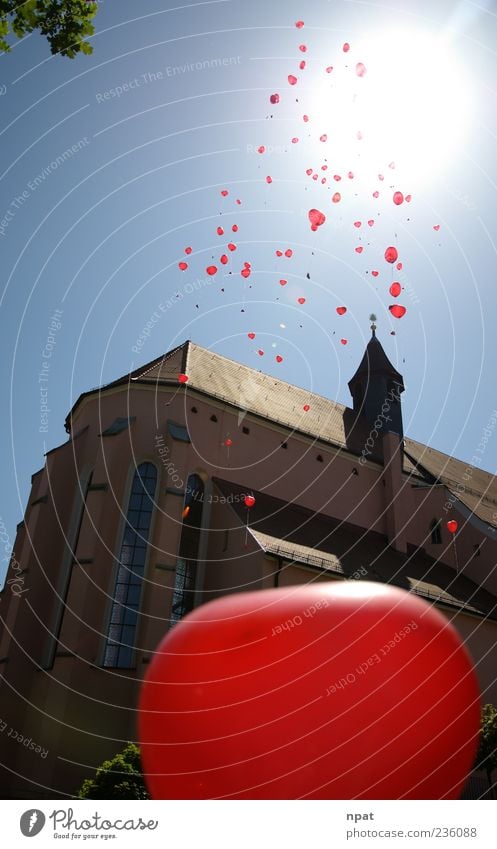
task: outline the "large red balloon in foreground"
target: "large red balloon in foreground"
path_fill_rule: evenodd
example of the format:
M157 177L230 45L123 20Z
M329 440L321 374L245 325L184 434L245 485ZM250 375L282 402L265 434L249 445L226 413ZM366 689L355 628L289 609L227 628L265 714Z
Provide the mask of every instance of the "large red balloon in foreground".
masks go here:
M155 654L142 689L139 728L144 769L151 794L155 799L297 799L424 799L457 798L474 760L479 724L479 692L472 664L454 629L442 615L419 598L390 586L356 581L342 581L230 595L196 608L165 637Z

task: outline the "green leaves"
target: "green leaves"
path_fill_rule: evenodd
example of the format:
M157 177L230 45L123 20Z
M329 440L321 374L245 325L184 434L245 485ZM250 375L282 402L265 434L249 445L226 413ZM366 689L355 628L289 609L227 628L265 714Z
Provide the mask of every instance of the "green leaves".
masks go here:
M486 704L482 710L480 739L476 762L476 768L486 770L489 782L489 786L491 786L491 777L493 770L497 768L497 709L491 704Z
M86 779L83 784L77 798L88 799L150 799L141 772L140 752L136 745L128 743L124 749L113 758L105 761L97 770L94 779Z
M80 52L88 55L93 52L92 46L86 39L94 34L93 20L98 10L98 4L81 0L27 0L21 4L16 0L0 0L0 51L9 52L11 48L8 36L13 35L21 39L28 33L38 30L48 39L52 53L73 58Z

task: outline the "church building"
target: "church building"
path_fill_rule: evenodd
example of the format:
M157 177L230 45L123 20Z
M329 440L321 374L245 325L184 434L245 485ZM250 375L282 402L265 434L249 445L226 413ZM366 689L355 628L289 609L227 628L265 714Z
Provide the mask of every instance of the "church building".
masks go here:
M474 662L484 703L497 703L497 486L494 476L477 467L478 457L469 465L411 439L403 433L402 408L403 378L387 358L373 325L371 338L349 386L352 400L350 408L235 362L188 341L140 369L79 397L66 419L67 441L47 453L44 467L34 474L24 520L20 523L4 589L0 595L0 665L1 685L0 782L3 798L71 798L102 762L136 739L136 708L140 684L154 651L164 634L194 607L225 594L322 581L370 581L394 584L436 606L459 632Z

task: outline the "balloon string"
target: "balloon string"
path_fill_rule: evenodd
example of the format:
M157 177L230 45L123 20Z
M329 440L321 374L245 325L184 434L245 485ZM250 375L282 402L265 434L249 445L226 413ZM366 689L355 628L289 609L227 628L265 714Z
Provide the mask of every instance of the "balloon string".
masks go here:
M248 542L248 537L249 517L249 509L247 508L246 528L245 541L245 546L247 546Z
M178 386L171 399L167 402L165 402L165 406L168 406L175 400L176 396L182 387L184 386L186 392L187 387L183 384L179 386Z
M454 555L456 570L456 574L460 573L459 572L459 569L457 552L455 536L454 534L453 539Z

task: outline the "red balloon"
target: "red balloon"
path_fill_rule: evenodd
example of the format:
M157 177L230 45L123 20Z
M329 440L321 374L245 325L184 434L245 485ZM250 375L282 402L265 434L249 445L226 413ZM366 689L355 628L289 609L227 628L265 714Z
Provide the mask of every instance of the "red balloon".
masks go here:
M393 196L393 200L394 204L399 205L401 205L404 201L404 196L402 192L398 191L396 191Z
M228 437L225 441L225 445L228 447L230 447L232 444L232 440L229 438Z
M255 503L255 497L251 495L246 495L244 499L244 504L245 502L246 507L250 509Z
M349 51L350 50L350 46L347 42L343 44L343 48L342 48L345 53Z
M217 267L213 265L206 267L206 273L211 276L215 275L217 272Z
M216 231L219 236L220 236L224 234L224 230L222 226L218 226Z
M295 26L300 29L304 27L304 21L300 20L295 23Z
M340 202L341 198L341 194L339 192L335 192L332 197L332 201L333 203L337 203Z
M271 104L275 105L279 103L280 99L280 98L279 94L275 93L270 96L270 100Z
M360 62L356 64L356 72L357 76L362 77L364 77L366 73L366 66L361 62Z
M297 298L297 300L299 303L300 304L305 304L305 298Z
M389 289L390 294L394 297L398 297L400 295L401 291L401 284L396 281L391 284L391 285Z
M279 364L280 363L283 361L283 357L279 355L276 355L276 360Z
M185 254L189 255L190 254L192 253L192 248L193 247L189 246L185 248Z
M398 304L393 305L389 306L389 310L393 316L398 319L402 318L406 313L406 307Z
M255 338L256 334L252 332L250 332L246 335L248 335L248 339L249 337L252 341Z
M228 262L228 256L224 254L220 256L220 262L224 265L226 265Z
M294 85L297 83L297 77L296 77L293 75L289 75L288 78L288 83L293 86Z
M183 271L187 270L189 264L183 261L182 261L178 263L178 265L179 269Z
M249 267L245 267L245 268L241 270L241 274L245 279L249 277L251 273L251 271Z
M448 531L452 534L456 533L458 529L458 524L456 520L449 520L447 523L447 527Z
M308 412L310 409L310 405L306 404L303 406L303 410L306 412Z
M347 308L344 306L340 306L336 308L336 311L339 316L343 315L347 312Z
M285 257L290 258L292 257L293 253L292 249L289 249L289 248L285 250Z
M179 383L183 384L187 383L189 379L188 375L184 374L185 373L181 373L178 375L178 379Z
M313 208L308 213L308 217L310 221L312 226L317 227L321 226L326 220L325 214L318 210Z
M229 243L228 246L227 246L230 251L235 251L236 249L236 245L233 243Z
M272 178L269 174L267 177L266 175L266 182L269 184L273 183L272 182Z
M477 678L466 650L447 618L419 597L389 585L354 581L331 581L303 586L234 593L199 606L167 634L149 664L139 704L139 735L144 773L154 799L457 799L474 761L479 733L480 710Z
M397 259L398 257L398 253L397 249L393 246L389 246L386 250L384 256L386 261L390 263L394 263Z
M348 341L347 339L343 338L340 340L342 345L346 345Z

